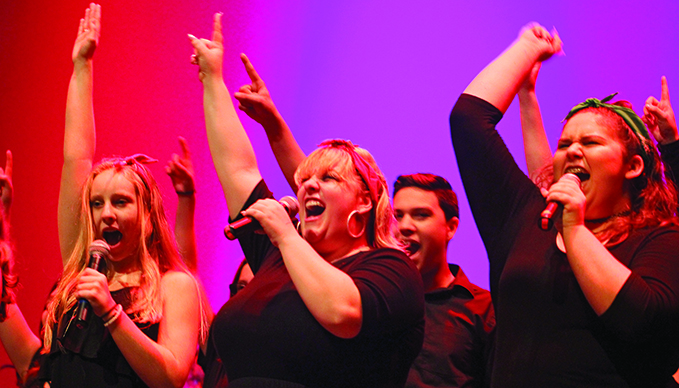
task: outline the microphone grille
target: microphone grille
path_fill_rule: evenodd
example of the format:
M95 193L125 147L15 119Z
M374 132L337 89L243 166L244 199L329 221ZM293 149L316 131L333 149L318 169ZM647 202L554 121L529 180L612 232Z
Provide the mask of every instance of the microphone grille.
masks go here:
M99 239L95 240L90 244L89 249L89 254L91 255L94 253L99 253L107 257L108 256L110 255L110 249L109 245L103 240Z
M291 196L286 196L282 198L279 201L287 210L291 218L296 216L299 211L299 203L297 199Z

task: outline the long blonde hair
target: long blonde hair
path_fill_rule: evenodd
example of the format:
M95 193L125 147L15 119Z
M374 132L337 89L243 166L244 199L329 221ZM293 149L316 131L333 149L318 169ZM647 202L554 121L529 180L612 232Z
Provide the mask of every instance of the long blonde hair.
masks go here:
M402 250L402 243L395 237L396 225L392 207L390 202L388 186L384 177L371 154L365 149L355 146L349 140L334 139L325 141L302 162L295 173L295 182L299 187L303 177L308 177L319 171L336 170L339 175L355 184L370 194L372 206L367 223L366 233L369 246L373 248L392 248Z
M198 284L179 256L175 241L165 214L162 197L154 178L148 169L134 158L135 157L106 159L93 169L85 183L82 190L79 222L80 232L73 250L65 266L63 274L55 292L47 307L47 322L45 326L44 343L46 349L50 349L54 325L58 323L62 315L71 309L77 301L73 293L78 277L88 265L88 249L96 235L90 203L90 197L94 179L104 171L114 169L116 174L121 174L131 182L135 188L139 209L140 235L136 254L141 268L140 286L135 292L132 305L124 311L136 322L149 324L159 322L163 316L160 286L162 275L171 270L183 271L195 281L201 304L201 339L207 329L207 319ZM113 274L110 268L106 276L110 280Z

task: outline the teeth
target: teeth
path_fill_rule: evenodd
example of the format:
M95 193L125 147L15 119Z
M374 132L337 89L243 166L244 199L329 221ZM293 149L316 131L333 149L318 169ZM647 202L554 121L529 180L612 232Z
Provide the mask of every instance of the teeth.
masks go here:
M309 199L311 200L306 201L305 205L307 209L314 207L321 207L323 206L320 201L313 199Z
M577 166L579 167L568 167L565 171L565 173L570 173L575 175L579 178L581 182L583 182L589 179L590 175L588 171L587 172L584 168Z

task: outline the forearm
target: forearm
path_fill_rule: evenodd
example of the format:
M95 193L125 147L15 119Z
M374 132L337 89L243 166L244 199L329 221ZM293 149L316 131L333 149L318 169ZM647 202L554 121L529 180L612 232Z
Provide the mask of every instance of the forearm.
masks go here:
M261 178L252 146L236 113L228 91L221 77L213 76L208 76L203 80L204 88L204 107L206 122L207 136L214 164L225 195L230 216L235 218L252 190Z
M594 235L583 224L564 228L563 235L568 259L572 270L587 300L597 315L602 315L611 305L632 272L616 259Z
M29 328L20 310L16 304L9 304L7 307L7 317L5 321L0 323L0 340L17 372L23 381L34 355L41 348L41 342L35 334Z
M64 161L62 169L58 209L59 236L63 264L65 264L77 238L78 230L77 226L81 189L91 170L95 151L95 128L93 110L92 93L93 89L92 61L75 62L74 71L69 84L66 107L66 117L64 137Z
M518 39L498 57L481 71L467 87L464 93L478 97L490 103L503 113L507 110L522 83L538 60L541 51L526 40Z
M359 332L362 325L362 310L361 297L357 287L351 277L326 261L304 240L299 235L291 235L279 245L284 262L293 282L306 306L318 322L332 334L341 338L354 338Z
M280 114L276 112L274 120L263 125L273 152L282 171L292 190L296 193L298 188L295 182L294 177L297 168L306 157L294 137L288 125Z
M552 154L544 128L538 101L534 90L529 90L521 89L518 93L520 108L520 115L524 145L524 149L529 176L533 177L533 174L539 169L552 162Z
M150 387L182 387L189 373L190 363L185 361L186 357L175 355L168 349L155 342L145 335L126 314L122 313L116 321L108 327L112 337L125 358L137 375Z
M195 274L197 270L197 249L194 224L195 204L195 194L189 195L179 195L176 217L175 230L175 236L180 254L188 268Z

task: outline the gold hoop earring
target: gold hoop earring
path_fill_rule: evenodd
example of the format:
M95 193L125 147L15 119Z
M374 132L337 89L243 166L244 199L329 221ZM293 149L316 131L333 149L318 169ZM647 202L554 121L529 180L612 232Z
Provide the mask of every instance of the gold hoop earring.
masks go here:
M352 233L350 223L352 217L356 212L356 214L360 214L357 210L353 210L349 215L347 219L347 230L349 235L353 238L358 238L362 236L365 233L366 225L364 224L361 229L359 233L355 234Z

